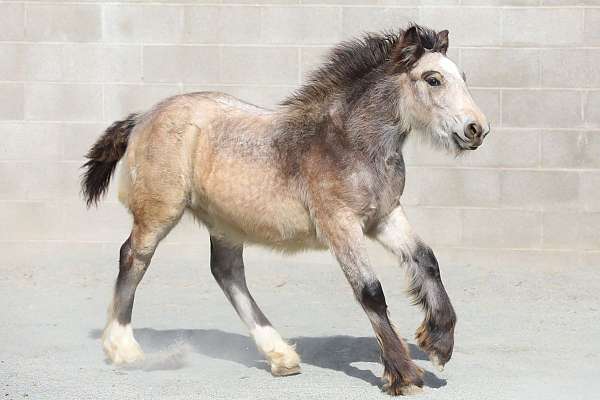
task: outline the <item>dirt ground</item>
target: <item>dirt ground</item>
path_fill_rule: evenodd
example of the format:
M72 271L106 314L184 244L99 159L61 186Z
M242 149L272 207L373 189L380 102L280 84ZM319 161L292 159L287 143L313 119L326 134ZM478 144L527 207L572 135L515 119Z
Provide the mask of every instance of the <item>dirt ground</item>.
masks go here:
M381 392L377 345L368 322L333 260L326 254L310 253L290 258L250 249L246 261L249 284L257 301L282 335L295 343L303 361L301 375L283 378L272 377L238 318L210 275L206 251L188 260L160 249L137 295L133 320L135 333L146 354L146 361L132 368L118 368L105 362L99 341L116 269L117 245L106 245L102 252L88 255L84 252L57 259L38 259L36 267L24 268L6 259L0 267L0 297L3 301L0 334L0 399L344 399L389 398ZM531 269L512 264L500 269L471 265L442 265L443 278L459 317L454 355L443 373L438 373L414 344L413 334L421 319L421 312L410 304L404 293L404 275L391 261L373 257L388 300L392 318L409 343L414 360L426 370L426 386L418 399L528 399L600 399L600 268Z

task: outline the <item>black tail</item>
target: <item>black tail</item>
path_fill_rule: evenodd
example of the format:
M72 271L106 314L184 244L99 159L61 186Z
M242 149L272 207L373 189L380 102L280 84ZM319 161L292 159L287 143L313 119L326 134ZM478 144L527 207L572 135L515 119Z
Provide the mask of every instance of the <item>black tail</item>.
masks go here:
M130 114L125 120L117 121L110 126L91 148L86 155L88 161L82 166L85 170L82 176L82 190L87 206L96 205L103 194L107 191L110 180L118 162L122 157L126 150L130 134L138 120L138 114Z

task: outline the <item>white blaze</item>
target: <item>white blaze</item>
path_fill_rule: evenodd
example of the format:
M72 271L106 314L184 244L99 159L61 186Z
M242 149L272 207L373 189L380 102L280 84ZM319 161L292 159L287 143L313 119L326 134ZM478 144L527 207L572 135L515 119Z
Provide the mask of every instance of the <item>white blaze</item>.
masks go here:
M452 75L462 80L462 77L460 71L458 67L453 61L448 58L444 56L440 58L439 66L447 73Z

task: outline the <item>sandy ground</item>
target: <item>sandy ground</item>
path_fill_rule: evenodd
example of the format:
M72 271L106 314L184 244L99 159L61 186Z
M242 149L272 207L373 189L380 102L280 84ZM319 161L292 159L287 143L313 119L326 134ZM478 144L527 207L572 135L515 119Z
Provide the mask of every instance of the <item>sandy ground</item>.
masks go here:
M0 339L0 398L13 399L368 399L389 398L380 391L378 352L369 324L332 259L328 255L312 254L288 258L254 250L247 253L248 281L257 301L281 333L295 343L303 361L301 375L284 378L272 378L241 323L210 276L206 254L195 261L173 265L174 256L160 251L139 290L134 311L135 333L146 353L146 362L131 368L118 368L106 363L98 341L116 270L116 244L93 263L83 262L85 254L52 261L49 269L45 260L39 260L40 267L23 269L6 260L0 267L1 320ZM404 293L404 274L388 260L373 258L384 287L393 319L410 344L414 360L426 370L426 387L418 399L600 399L600 268L530 269L509 265L501 269L461 265L443 266L443 277L459 317L454 355L443 373L438 373L414 345L413 333L422 318L419 310L411 306Z

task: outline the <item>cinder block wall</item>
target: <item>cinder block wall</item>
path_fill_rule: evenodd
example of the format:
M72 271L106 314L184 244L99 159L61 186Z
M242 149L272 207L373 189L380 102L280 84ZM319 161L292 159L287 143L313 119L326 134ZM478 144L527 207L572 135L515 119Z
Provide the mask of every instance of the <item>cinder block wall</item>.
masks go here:
M79 197L78 178L82 155L107 124L133 111L142 110L170 94L209 89L225 91L264 106L272 106L300 84L307 71L314 67L331 45L366 30L393 29L414 21L451 32L451 57L464 68L474 96L493 122L493 131L482 149L457 160L411 142L407 147L408 184L404 202L416 228L446 263L505 265L509 263L544 267L600 264L600 5L597 1L525 0L452 1L384 0L292 0L118 1L7 1L0 2L0 265L6 267L104 264L115 259L118 246L128 234L129 218L112 193L98 210L86 211ZM187 220L164 243L158 252L173 263L198 262L197 257L207 255L206 236ZM374 249L376 259L382 252Z

